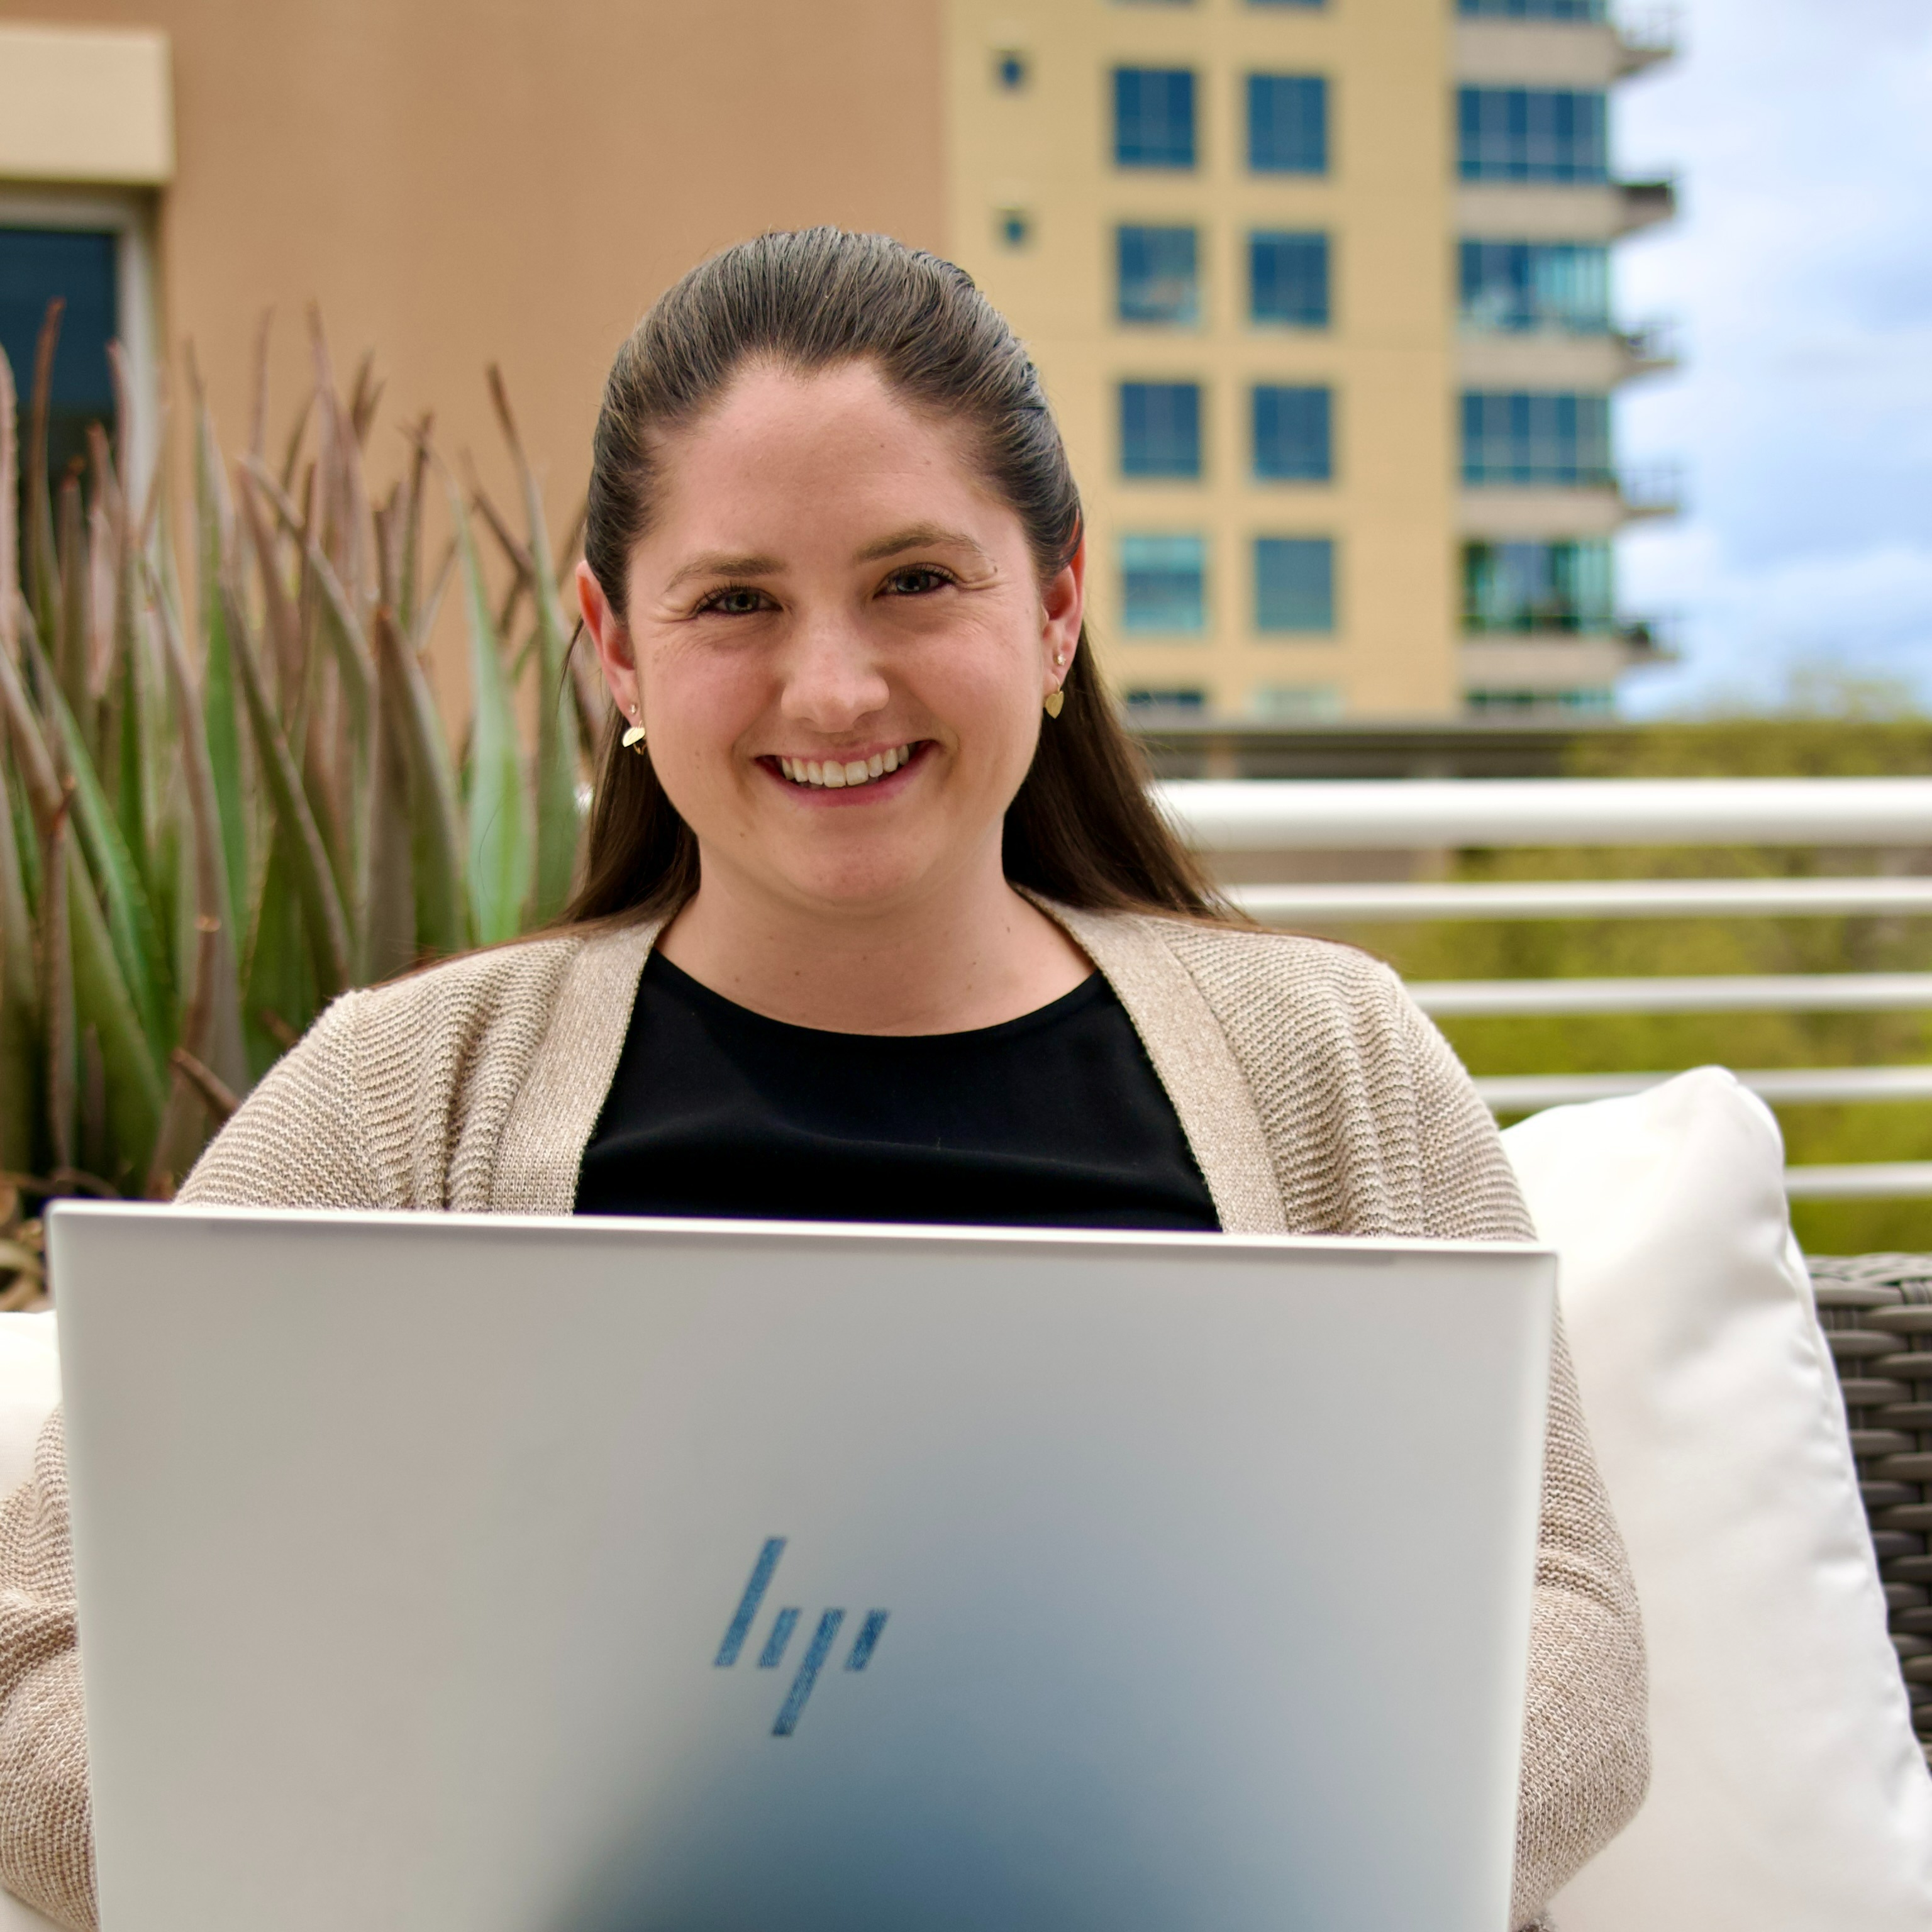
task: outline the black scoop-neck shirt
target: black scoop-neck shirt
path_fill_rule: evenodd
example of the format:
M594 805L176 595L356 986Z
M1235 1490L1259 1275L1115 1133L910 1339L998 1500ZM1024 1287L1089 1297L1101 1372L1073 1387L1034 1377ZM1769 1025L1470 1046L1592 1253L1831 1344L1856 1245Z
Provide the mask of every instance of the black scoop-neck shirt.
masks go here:
M578 1214L1199 1231L1219 1228L1212 1200L1174 1109L1123 1006L1100 973L1052 1004L1004 1024L957 1034L889 1036L826 1032L772 1020L721 997L653 952L646 962L616 1074L580 1166L575 1207Z

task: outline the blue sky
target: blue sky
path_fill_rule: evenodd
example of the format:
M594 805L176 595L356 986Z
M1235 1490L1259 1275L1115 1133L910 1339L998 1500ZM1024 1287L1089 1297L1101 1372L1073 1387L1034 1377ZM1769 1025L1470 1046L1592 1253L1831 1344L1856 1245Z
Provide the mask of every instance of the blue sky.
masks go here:
M1685 364L1680 373L1630 386L1618 405L1622 461L1682 460L1689 512L1675 523L1637 526L1622 542L1622 600L1630 613L1675 617L1683 663L1630 680L1624 708L1647 716L1740 698L1774 700L1795 669L1820 667L1905 682L1932 706L1932 0L1693 0L1682 10L1684 50L1675 64L1620 88L1613 135L1618 172L1633 179L1672 171L1680 181L1680 219L1622 244L1617 254L1618 308L1628 322L1662 316L1678 320Z

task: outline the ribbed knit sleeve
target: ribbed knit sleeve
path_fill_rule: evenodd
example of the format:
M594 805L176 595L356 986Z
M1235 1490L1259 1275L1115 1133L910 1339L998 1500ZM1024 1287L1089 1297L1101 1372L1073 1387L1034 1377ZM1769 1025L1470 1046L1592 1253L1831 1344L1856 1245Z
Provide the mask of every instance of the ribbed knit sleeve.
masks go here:
M92 1932L96 1922L90 1803L76 1626L72 1550L68 1527L62 1415L56 1410L37 1442L32 1476L0 1505L0 1876L10 1892L63 1924Z
M1595 1463L1569 1349L1559 1318L1552 1366L1520 1806L1513 1923L1533 1922L1544 1903L1629 1822L1642 1801L1649 1777L1646 1663L1639 1609L1628 1557ZM1452 1226L1474 1238L1535 1239L1534 1230L1490 1113L1441 1033L1400 989L1399 1021L1414 1067L1423 1144L1441 1232Z
M1452 1049L1387 967L1360 950L1320 940L1169 925L1166 934L1222 1024L1250 1084L1274 1160L1288 1226L1294 1232L1502 1240L1533 1240L1535 1233L1493 1120ZM1512 1924L1533 1926L1546 1900L1635 1816L1648 1782L1647 1675L1641 1620L1628 1557L1595 1465L1569 1352L1559 1324L1552 1363L1532 1636Z

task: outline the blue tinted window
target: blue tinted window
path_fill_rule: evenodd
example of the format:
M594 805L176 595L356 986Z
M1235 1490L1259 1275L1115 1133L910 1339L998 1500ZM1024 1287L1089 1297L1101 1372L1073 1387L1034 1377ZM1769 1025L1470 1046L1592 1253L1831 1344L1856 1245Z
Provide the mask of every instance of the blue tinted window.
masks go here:
M1458 91L1459 170L1463 179L1572 183L1600 182L1607 178L1606 98L1602 91L1465 88Z
M1329 241L1327 235L1316 232L1258 232L1250 237L1250 315L1254 322L1313 328L1328 327L1330 319Z
M1252 393L1253 465L1255 476L1262 479L1326 482L1332 476L1330 391L1326 387L1257 386Z
M1610 458L1608 397L1602 394L1562 392L1466 392L1462 398L1463 479L1472 484L1600 486L1613 482Z
M1308 10L1318 9L1326 4L1326 0L1246 0L1249 5L1256 7L1271 7Z
M1009 249L1018 250L1025 248L1031 240L1031 221L1024 210L1009 209L1001 212L998 218L998 229L1002 244Z
M1201 474L1200 389L1197 384L1129 382L1120 386L1121 470L1126 476L1195 478Z
M1460 248L1460 318L1467 327L1495 331L1565 330L1574 333L1601 334L1609 331L1609 248L1600 244L1463 240Z
M998 54L994 59L994 76L996 84L1004 91L1018 92L1024 90L1029 78L1029 65L1025 56L1016 51L1009 50Z
M1321 76L1250 74L1247 81L1249 166L1257 172L1320 174L1328 167L1327 82Z
M1191 70L1120 68L1114 70L1115 158L1120 166L1138 167L1192 168L1196 159L1195 76Z
M1130 712L1158 711L1202 712L1206 708L1206 693L1198 687L1179 688L1131 688L1124 693L1126 706Z
M1162 227L1124 226L1117 230L1118 314L1123 322L1190 325L1198 319L1198 281L1196 231L1191 226Z
M1198 634L1204 629L1205 544L1199 536L1124 536L1120 541L1123 630L1135 633Z
M75 458L86 455L87 425L98 422L112 431L116 413L106 347L118 332L117 238L111 232L0 227L0 343L11 365L21 411L20 434L25 442L38 335L50 300L60 296L65 304L53 366L49 429L50 475L57 479Z
M1264 538L1256 540L1254 550L1256 628L1262 634L1328 633L1334 629L1334 544L1330 538Z
M1607 0L1459 0L1458 11L1464 16L1490 16L1600 23L1608 19Z
M1464 621L1466 628L1479 632L1601 632L1612 628L1615 621L1612 547L1606 538L1468 544L1463 552Z

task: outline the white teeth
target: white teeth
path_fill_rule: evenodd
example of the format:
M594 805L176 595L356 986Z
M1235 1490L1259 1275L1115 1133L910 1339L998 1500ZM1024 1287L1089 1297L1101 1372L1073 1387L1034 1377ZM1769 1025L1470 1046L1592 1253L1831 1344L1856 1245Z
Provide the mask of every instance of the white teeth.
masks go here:
M842 789L864 785L910 763L912 747L902 745L862 760L819 762L779 756L776 761L783 776L795 783L824 788Z

